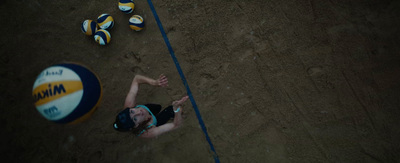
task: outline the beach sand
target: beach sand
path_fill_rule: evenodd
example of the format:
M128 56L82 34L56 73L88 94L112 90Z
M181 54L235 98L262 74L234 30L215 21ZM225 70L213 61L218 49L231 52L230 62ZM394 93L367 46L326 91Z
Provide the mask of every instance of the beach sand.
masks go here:
M154 4L182 70L185 75L212 142L221 162L400 162L400 120L400 66L399 1L330 1L248 0L244 1L188 0L153 0ZM147 2L135 0L136 6L132 14L125 14L118 10L118 1L94 0L4 0L0 2L1 23L0 54L1 98L1 155L4 162L186 162L214 162L210 147L200 126L190 101L186 102L184 108L185 114L184 125L179 129L154 139L140 139L131 134L116 132L112 127L116 114L121 111L133 77L138 74L156 78L163 73L169 78L169 88L162 88L145 85L140 87L137 104L158 103L165 106L185 95L186 91ZM76 125L55 124L42 117L33 105L32 87L36 77L44 68L63 62L77 62L85 65L97 73L103 85L104 95L99 107L88 120ZM95 20L102 13L108 13L115 19L115 25L111 30L111 43L105 46L98 45L91 36L84 35L79 27L85 19ZM128 19L134 14L141 15L145 20L145 30L138 32L131 30L128 25Z

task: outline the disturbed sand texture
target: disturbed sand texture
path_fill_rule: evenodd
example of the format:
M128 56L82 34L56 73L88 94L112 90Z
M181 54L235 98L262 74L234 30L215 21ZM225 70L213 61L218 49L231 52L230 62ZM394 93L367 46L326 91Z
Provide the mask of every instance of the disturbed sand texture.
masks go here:
M400 162L400 102L400 35L400 1L384 0L380 1L368 0L337 1L311 0L300 1L288 0L152 0L155 6L188 82L221 162ZM185 106L186 119L182 128L152 140L141 140L131 134L117 133L111 126L117 113L122 109L126 93L135 74L141 74L155 78L162 73L169 77L169 88L140 87L138 103L159 103L165 106L187 93L169 54L147 2L143 0L136 0L135 14L142 15L146 23L145 31L133 32L128 26L128 19L132 14L127 15L119 11L116 0L4 0L0 2L1 23L0 55L1 97L1 157L8 162L214 162L209 147L189 101ZM79 62L89 67L99 75L104 87L104 95L100 106L90 119L77 125L59 125L45 120L34 107L31 93L33 83L37 75L48 66L66 61ZM80 31L80 24L86 19L96 19L101 13L108 13L115 18L115 26L110 32L113 38L108 46L100 46Z

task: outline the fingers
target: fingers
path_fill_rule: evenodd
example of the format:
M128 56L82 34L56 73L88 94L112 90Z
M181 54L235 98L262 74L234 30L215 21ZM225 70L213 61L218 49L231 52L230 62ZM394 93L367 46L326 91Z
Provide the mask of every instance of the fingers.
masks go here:
M187 95L183 97L179 100L177 100L172 103L174 106L178 106L182 104L188 99L189 99L189 95L188 97Z
M185 95L187 96L185 96L180 100L182 104L183 103L188 99L189 99L189 96Z
M169 86L168 85L168 78L163 74L162 73L159 77L158 82L159 80L159 85L163 87Z
M161 79L159 80L160 86L164 87L168 86L168 80L166 77L165 79Z

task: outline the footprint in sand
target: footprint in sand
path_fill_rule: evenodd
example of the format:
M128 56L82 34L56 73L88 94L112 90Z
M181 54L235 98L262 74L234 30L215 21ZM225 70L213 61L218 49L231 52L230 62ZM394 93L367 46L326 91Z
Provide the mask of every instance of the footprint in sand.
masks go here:
M141 58L139 53L135 53L131 51L131 52L128 53L124 55L123 60L126 62L134 64L137 64L141 62Z
M63 145L64 150L69 151L70 151L76 141L74 136L71 135L66 138L65 139Z
M217 81L215 81L216 77L212 76L213 75L207 73L203 73L198 81L196 82L195 87L195 88L200 91L198 93L207 101L205 105L208 106L213 106L217 104L217 102L219 91L219 87L220 87Z
M138 66L132 66L134 67L130 68L130 72L131 71L138 74L143 74L144 72L142 68Z
M139 53L135 53L131 51L131 52L126 53L124 56L119 57L119 62L123 63L125 65L132 65L132 67L130 69L131 72L138 73L142 73L145 71L141 68L140 64L141 62L141 58Z
M209 95L205 98L207 98L206 106L215 106L217 103L218 95L219 91L218 90L219 86L218 84L214 84L207 90L210 90L206 93Z
M322 67L318 66L314 66L307 69L307 72L308 74L311 78L315 84L318 89L333 89L335 88L333 83L332 83L330 75L325 72Z
M319 75L323 73L322 67L317 66L315 67L311 67L307 69L307 73L311 76L314 76Z
M93 163L91 162L95 163L100 162L102 160L103 152L101 151L97 151L93 153L92 153L89 158L89 161L87 162Z
M171 98L171 100L175 100L181 98L182 96L183 94L184 96L185 92L181 90L172 88L170 87L167 88L167 93Z

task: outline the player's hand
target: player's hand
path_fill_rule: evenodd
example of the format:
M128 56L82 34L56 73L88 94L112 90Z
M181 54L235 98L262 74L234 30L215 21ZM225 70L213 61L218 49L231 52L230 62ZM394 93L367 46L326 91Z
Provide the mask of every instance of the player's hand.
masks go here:
M157 85L163 87L167 87L168 85L168 78L163 74L162 73L159 77L159 79L157 79Z
M179 100L173 101L172 103L174 112L178 112L182 111L182 107L180 106L189 98L187 95L183 97ZM180 108L179 110L177 109Z

